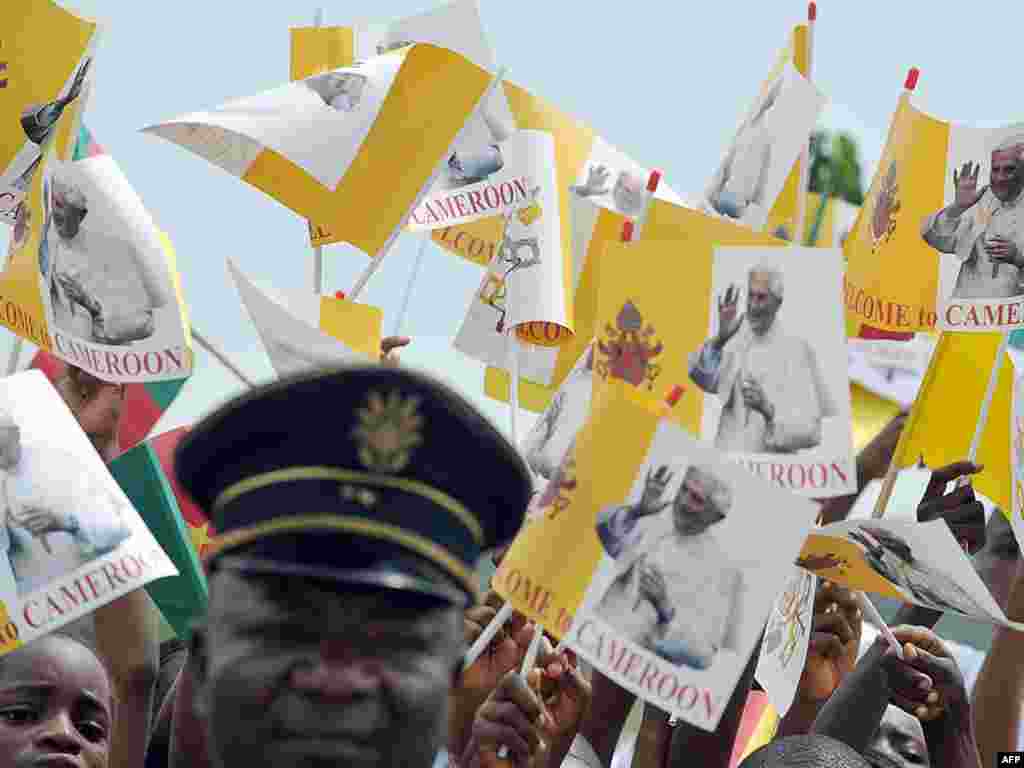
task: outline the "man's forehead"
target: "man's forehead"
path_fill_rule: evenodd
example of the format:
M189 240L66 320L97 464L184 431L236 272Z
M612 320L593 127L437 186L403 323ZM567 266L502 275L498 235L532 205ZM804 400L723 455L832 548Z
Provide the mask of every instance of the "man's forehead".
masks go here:
M263 609L274 613L312 619L321 618L327 620L333 615L360 617L367 621L382 625L393 623L406 625L430 621L432 617L449 612L450 608L435 601L406 596L400 593L384 594L380 591L356 590L341 582L334 582L290 575L249 574L231 570L223 570L214 572L210 580L210 604L220 617L245 619L254 609Z

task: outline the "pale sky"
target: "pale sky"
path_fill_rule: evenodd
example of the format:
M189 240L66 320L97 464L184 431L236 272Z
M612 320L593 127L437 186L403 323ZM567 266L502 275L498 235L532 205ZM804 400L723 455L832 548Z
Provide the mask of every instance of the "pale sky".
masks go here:
M311 254L303 220L261 193L175 145L139 132L146 125L280 85L288 79L289 27L312 24L317 2L258 3L235 0L68 0L64 5L107 23L95 64L95 87L85 120L99 143L113 155L162 228L174 240L193 325L216 340L251 377L266 381L273 373L225 268L230 256L251 276L286 288L311 290ZM561 0L479 0L486 32L507 77L591 124L599 134L646 166L663 169L665 181L685 196L702 188L792 28L806 16L806 3L775 0L699 3L635 2L628 5ZM1014 68L992 68L1011 51L1024 22L1024 3L984 0L940 7L931 2L819 2L812 77L830 100L822 121L825 127L850 131L860 141L868 184L908 67L916 65L923 71L915 103L942 118L990 125L1018 121ZM483 367L452 349L452 341L480 277L480 270L430 245L403 329L415 339L402 360L438 373L475 400L503 429L509 429L508 407L482 396ZM157 431L192 422L244 386L200 349L193 377ZM403 234L362 297L385 310L385 333L391 333L420 240ZM393 20L437 6L429 0L322 3L325 25ZM345 245L325 248L325 291L348 290L368 258ZM525 413L519 428L525 431L535 418ZM994 42L994 54L973 47ZM6 249L6 228L0 227L0 247Z

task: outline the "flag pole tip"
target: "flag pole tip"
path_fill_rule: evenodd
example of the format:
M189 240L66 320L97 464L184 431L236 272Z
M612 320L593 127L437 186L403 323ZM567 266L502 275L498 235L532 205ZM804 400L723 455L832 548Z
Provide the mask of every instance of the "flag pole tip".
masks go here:
M817 11L817 6L815 2L810 2L808 6L808 20L812 22L816 21Z
M666 398L666 402L669 406L674 407L685 392L685 388L681 385L677 384L671 389Z
M627 243L632 241L634 230L634 223L632 220L628 220L623 223L622 234L622 241Z
M647 186L647 191L652 193L656 191L662 175L661 170L651 170Z
M918 82L920 71L917 67L911 67L908 72L905 83L905 89L909 91L914 91Z

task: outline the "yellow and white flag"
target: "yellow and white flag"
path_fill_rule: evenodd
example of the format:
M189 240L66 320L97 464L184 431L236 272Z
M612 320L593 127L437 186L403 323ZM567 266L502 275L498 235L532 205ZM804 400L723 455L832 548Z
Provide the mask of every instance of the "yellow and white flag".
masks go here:
M730 233L733 244L741 227L694 213L693 229L675 240L654 240L646 236L637 244L608 246L599 271L598 332L593 370L600 379L622 379L659 400L676 384L689 390L672 413L683 425L777 487L817 498L848 494L856 491L856 471L852 449L847 356L841 306L830 307L827 297L841 295L842 256L840 250L753 244L721 246ZM685 275L685 280L672 280L672 275Z
M91 65L99 36L97 24L71 13L53 0L5 0L0 38L0 221L13 225L17 207L28 193L34 171L38 168L44 145L52 137L59 118L65 114L70 115L68 130L73 137L91 85ZM58 152L58 157L65 160L66 152Z
M292 29L292 79L296 80L331 69L347 66L415 43L432 44L457 53L490 73L497 71L494 55L485 35L476 0L457 0L429 11L387 23L364 24L325 31L321 28ZM510 164L502 155L500 145L513 134L515 126L502 90L496 88L470 117L449 157L446 165L426 196L436 208L451 199L453 204L467 185L478 183ZM310 237L315 247L345 240L324 222L310 223ZM310 68L318 65L323 68L316 72Z
M928 608L1018 629L1024 628L1024 624L1009 621L974 568L944 520L921 523L916 520L886 519L873 520L849 520L831 524L815 530L808 536L796 564L818 576L854 590L864 591Z
M806 77L806 60L797 60L797 45L805 55L806 27L795 28L790 44L784 50L760 90L753 107L743 119L731 141L721 164L701 195L701 209L710 215L726 217L758 231L777 232L780 228L789 236L794 230L799 172L799 158L805 148L825 101L824 97Z
M889 137L865 204L844 246L848 263L844 298L851 330L863 325L896 332L947 330L962 332L991 332L1024 326L1024 188L1024 172L1019 171L1024 160L1024 125L988 130L939 120L916 109L905 91L893 118Z
M59 358L107 381L140 383L183 379L192 372L190 330L170 240L158 227L112 157L95 143L83 127L75 145L83 151L67 160L58 159L69 143L73 117L65 113L56 126L53 141L47 144L24 205L20 208L0 286L5 305L0 320L13 332Z
M567 503L549 507L519 532L492 581L494 588L519 611L539 622L614 682L699 728L714 730L765 624L771 604L788 579L795 558L817 512L815 505L757 479L685 430L621 381L597 391L591 417L576 441L562 478ZM649 590L641 572L666 586L664 591Z
M925 465L933 469L967 459L1001 339L1001 334L965 334L941 333L913 406L910 411L892 460L899 470L914 466L922 459ZM1010 359L1004 354L975 461L985 467L972 481L973 487L1004 510L1011 510L1011 406L1013 383L1013 371Z
M228 267L248 314L255 327L273 368L279 377L357 362L376 362L380 355L382 313L379 308L334 297L284 292L265 285L260 285L248 277L229 258Z
M417 44L246 98L231 101L213 110L190 114L144 129L194 152L259 189L301 215L324 224L340 238L373 256L382 251L393 239L442 169L470 116L493 89L494 79L487 71L449 50L427 44Z
M533 411L542 410L592 338L596 291L595 268L604 243L622 240L626 223L632 223L633 238L649 236L652 212L657 205L682 206L682 198L662 179L651 192L652 179L660 174L643 166L595 134L590 127L510 83L504 85L519 125L549 124L556 138L556 157L562 217L565 282L573 311L574 338L555 340L553 329L542 324L532 324L519 337L529 349L520 349L520 405ZM495 219L453 226L433 232L433 240L445 249L472 260L496 252L500 238ZM486 363L484 388L486 395L506 402L510 393L504 339L490 338L486 354L473 356ZM493 279L485 276L462 329L483 337L485 329L472 318L486 315L487 295L493 288Z

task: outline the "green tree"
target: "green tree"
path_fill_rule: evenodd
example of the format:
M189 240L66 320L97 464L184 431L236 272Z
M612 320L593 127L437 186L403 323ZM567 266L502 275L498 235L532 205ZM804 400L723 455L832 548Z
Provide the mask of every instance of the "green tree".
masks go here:
M814 217L811 230L806 245L813 245L817 242L819 230L830 198L839 198L853 205L862 205L864 201L864 189L857 141L847 133L832 134L818 129L811 137L810 154L809 191L821 195L821 203L817 210L811 213Z

